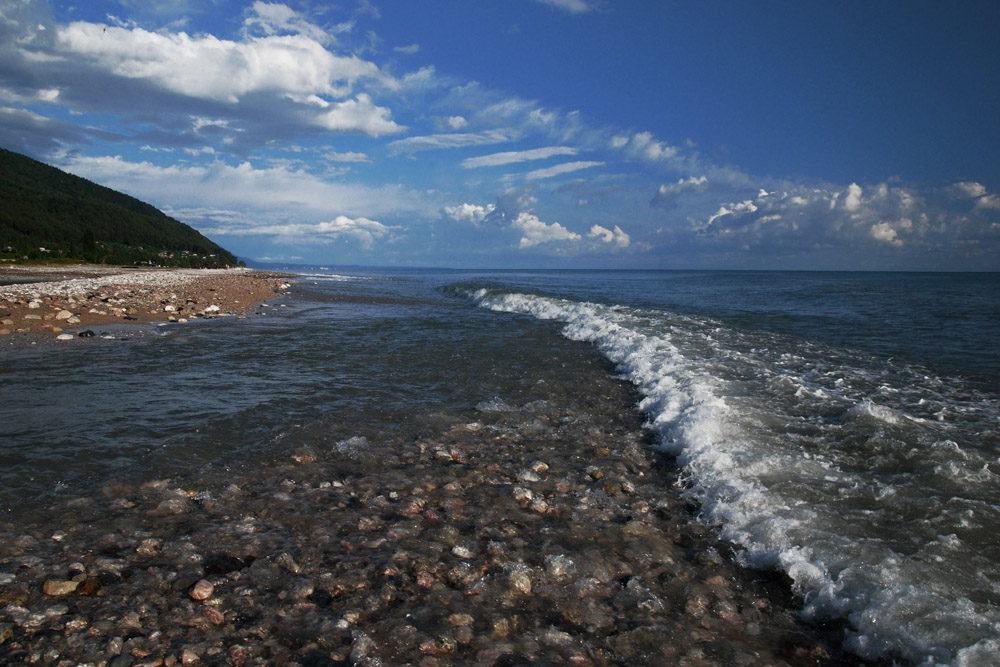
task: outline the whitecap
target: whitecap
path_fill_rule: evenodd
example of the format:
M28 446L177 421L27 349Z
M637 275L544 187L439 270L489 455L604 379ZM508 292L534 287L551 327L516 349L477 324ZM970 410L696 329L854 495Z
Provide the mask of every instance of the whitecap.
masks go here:
M676 457L685 494L700 503L700 519L719 527L721 537L743 547L739 560L752 567L781 567L803 599L802 615L815 619L847 617L855 627L848 644L861 656L874 659L897 653L910 660L950 661L961 655L983 656L991 623L1000 622L1000 612L990 605L963 604L940 571L939 554L960 552L955 520L945 524L932 544L911 542L914 535L892 517L932 510L919 486L933 470L964 485L986 480L992 473L986 465L972 468L949 459L928 466L930 422L870 399L873 394L904 406L908 384L897 391L866 368L848 366L814 355L781 354L777 365L767 362L769 341L744 343L745 334L729 331L712 322L662 313L499 291L478 290L471 296L482 308L560 321L566 338L593 343L643 395L639 404L660 448ZM890 526L895 535L879 534Z

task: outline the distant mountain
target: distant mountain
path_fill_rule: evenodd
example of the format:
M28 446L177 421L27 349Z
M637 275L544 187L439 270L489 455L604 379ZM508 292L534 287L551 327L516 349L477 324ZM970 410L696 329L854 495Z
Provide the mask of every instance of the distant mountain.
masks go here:
M107 264L154 264L164 266L208 267L238 265L236 257L189 226L170 217L147 203L11 151L0 149L0 257L38 260L68 258Z

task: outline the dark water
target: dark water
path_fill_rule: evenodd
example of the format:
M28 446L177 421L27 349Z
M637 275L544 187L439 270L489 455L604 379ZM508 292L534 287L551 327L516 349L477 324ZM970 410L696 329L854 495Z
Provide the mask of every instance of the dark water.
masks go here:
M527 403L569 397L601 414L609 407L594 378L619 376L635 387L636 415L646 421L651 440L681 466L679 484L705 521L738 548L744 565L787 572L809 620L848 619L847 648L866 658L898 654L916 663L990 664L1000 648L1000 504L1000 278L995 274L935 274L711 272L319 272L301 278L293 296L269 304L262 317L159 327L155 339L78 342L57 351L6 353L0 365L0 419L5 431L0 452L0 502L8 519L29 522L42 508L122 480L249 475L304 444L321 451L410 438L467 423L470 413L499 413Z

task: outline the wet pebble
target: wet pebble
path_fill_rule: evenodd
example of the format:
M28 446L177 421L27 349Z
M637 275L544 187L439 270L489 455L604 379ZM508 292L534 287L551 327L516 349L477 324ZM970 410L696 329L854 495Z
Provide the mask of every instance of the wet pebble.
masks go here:
M530 595L532 591L532 583L530 571L523 566L514 568L508 576L509 582L512 589L523 595Z
M572 397L545 396L545 400L505 401L506 409L461 415L437 431L427 428L414 437L368 434L328 452L315 443L277 455L275 466L180 481L108 483L101 492L59 507L38 524L0 525L0 657L38 655L34 662L45 664L44 651L55 650L67 664L106 665L118 657L136 664L188 665L345 664L807 665L839 663L837 648L810 635L769 594L716 549L712 532L693 521L667 474L653 474L653 453L645 449L639 418L591 414ZM625 416L631 395L609 379L601 391L620 392Z
M225 623L225 617L223 613L213 607L207 606L202 608L202 616L214 625L218 626Z
M208 581L203 579L196 582L190 589L188 593L191 598L198 601L202 601L211 597L214 591L214 585Z
M64 596L74 592L79 587L79 582L73 581L46 580L43 585L43 591L46 595L55 597Z

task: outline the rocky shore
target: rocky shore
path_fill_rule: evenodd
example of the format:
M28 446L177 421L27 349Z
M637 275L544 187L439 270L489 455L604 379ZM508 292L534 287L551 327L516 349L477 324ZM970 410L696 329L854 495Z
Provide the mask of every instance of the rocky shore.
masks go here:
M90 667L423 665L594 665L785 666L862 664L840 650L843 628L802 624L786 582L741 568L681 495L674 462L654 449L628 384L599 372L586 393L540 380L527 383L507 401L486 401L449 415L413 415L413 425L368 427L345 439L327 438L324 431L291 436L256 457L207 461L174 478L114 479L66 490L53 507L25 506L0 514L0 663ZM65 333L98 323L238 314L287 285L285 276L249 272L131 272L0 288L7 320L37 313L57 327L65 310L82 319ZM50 331L5 336L59 336Z
M787 587L736 566L668 481L671 463L652 452L634 414L584 414L551 398L513 406L479 405L462 424L410 438L360 436L321 447L301 446L266 465L237 466L184 479L110 484L26 521L0 521L0 664L112 667L154 667L180 665L421 665L429 667L448 665L858 665L839 651L840 631L803 626L790 610ZM610 378L605 391L622 391Z
M238 269L156 269L92 266L68 267L36 266L1 266L0 274L0 346L52 340L69 340L93 334L92 328L129 322L138 323L157 321L186 322L196 318L234 316L241 316L252 310L257 303L272 297L289 286L287 275Z

